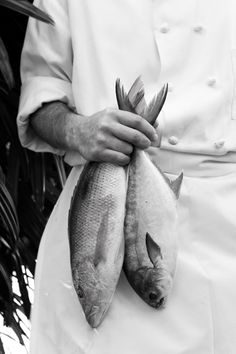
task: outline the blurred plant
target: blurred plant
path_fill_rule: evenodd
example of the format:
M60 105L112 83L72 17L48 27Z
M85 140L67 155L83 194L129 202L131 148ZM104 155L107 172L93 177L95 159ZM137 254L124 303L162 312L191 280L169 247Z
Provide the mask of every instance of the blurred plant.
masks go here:
M17 335L21 344L25 344L23 340L25 333L23 329L21 317L19 311L23 312L29 319L30 305L28 289L30 274L34 274L36 256L41 236L48 217L56 201L63 186L68 173L61 158L51 154L35 153L21 147L18 137L16 124L20 87L20 80L19 69L20 57L27 21L24 15L31 16L50 25L53 25L53 19L26 0L0 0L0 129L0 285L0 312L4 319L4 324L11 327ZM14 290L13 283L14 276L18 280L19 294ZM4 353L2 342L0 337L0 353Z

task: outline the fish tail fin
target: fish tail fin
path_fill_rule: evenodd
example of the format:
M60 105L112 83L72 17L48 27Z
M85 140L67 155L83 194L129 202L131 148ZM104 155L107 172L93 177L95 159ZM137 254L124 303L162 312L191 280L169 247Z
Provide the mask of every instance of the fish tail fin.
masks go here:
M143 81L141 80L141 76L139 76L134 82L130 89L128 93L128 98L130 101L136 114L138 114L141 116L143 116L145 111L147 107L147 105L144 97L145 93Z
M154 124L163 106L167 96L168 88L168 84L165 84L159 92L159 93L155 95L151 101L147 106L144 96L145 95L144 86L140 76L134 81L127 95L125 91L123 85L121 85L120 79L117 79L115 87L116 89L116 96L119 109L128 111L134 113L138 114L147 120L150 124Z
M165 84L159 92L160 93L156 94L148 105L144 113L144 117L149 123L153 125L159 114L165 102L167 96L168 88L168 84Z
M131 87L128 93L128 97L131 103L135 108L139 101L137 103L137 96L138 96L142 95L144 98L144 94L145 94L143 81L141 80L141 76L139 76L134 82Z
M128 93L128 95L125 91L123 85L121 85L120 79L117 79L115 88L116 92L116 96L119 109L122 110L128 111L134 113L136 113L135 108L139 105L141 105L141 101L145 100L144 99L144 86L142 81L140 77L138 77L133 84L130 89Z
M118 105L118 107L120 110L124 110L132 112L133 111L133 107L127 98L127 94L124 90L123 84L122 86L119 77L116 81L115 87L116 97Z
M181 187L183 179L183 172L180 173L180 174L175 180L170 182L170 186L176 197L177 200L179 197Z

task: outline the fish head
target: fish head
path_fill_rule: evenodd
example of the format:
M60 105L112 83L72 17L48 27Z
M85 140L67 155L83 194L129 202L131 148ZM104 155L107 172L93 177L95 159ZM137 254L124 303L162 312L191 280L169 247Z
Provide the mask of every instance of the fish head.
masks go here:
M136 287L137 291L146 303L155 308L163 308L165 304L168 295L172 286L172 282L173 282L171 274L168 270L163 259L163 255L160 247L154 240L148 232L146 234L146 245L147 255L152 266L146 266L139 268L136 272Z
M102 322L111 302L113 293L113 287L110 285L109 287L109 281L104 282L104 276L101 277L100 274L101 270L97 269L93 264L86 264L86 261L84 265L79 267L79 271L75 269L73 273L73 279L74 287L84 312L86 318L88 322L92 328L97 328Z
M164 308L168 295L171 289L173 280L171 275L163 268L156 268L144 267L138 269L135 273L134 287L137 292L146 303L153 307L157 309Z

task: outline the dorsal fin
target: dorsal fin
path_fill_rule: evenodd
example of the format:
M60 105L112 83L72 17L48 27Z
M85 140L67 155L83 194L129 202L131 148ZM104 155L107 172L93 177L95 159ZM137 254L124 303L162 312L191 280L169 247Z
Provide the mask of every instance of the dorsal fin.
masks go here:
M183 179L183 172L181 172L181 173L175 180L170 182L170 186L175 195L178 200L180 192L180 191Z
M150 260L154 266L154 267L158 267L159 263L162 258L161 248L160 247L153 239L147 231L146 236L146 246L148 254Z
M183 178L183 172L181 172L179 176L174 180L173 181L168 178L165 174L155 162L156 161L151 161L158 170L164 179L165 181L171 189L175 195L177 200L179 197L181 187Z

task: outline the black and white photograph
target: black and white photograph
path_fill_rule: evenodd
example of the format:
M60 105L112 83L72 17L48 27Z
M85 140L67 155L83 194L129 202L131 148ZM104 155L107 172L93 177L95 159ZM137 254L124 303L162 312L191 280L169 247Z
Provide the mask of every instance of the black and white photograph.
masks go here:
M0 0L0 354L236 354L236 17L236 0Z

